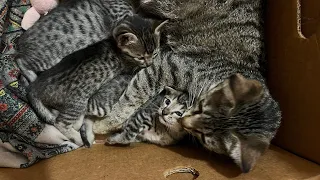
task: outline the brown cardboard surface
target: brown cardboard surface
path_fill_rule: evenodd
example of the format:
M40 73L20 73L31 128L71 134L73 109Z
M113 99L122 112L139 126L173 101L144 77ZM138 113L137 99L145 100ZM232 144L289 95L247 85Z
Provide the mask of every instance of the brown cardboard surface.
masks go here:
M299 8L299 0L268 0L268 10L267 14L268 18L267 29L269 72L268 79L270 88L273 95L280 103L283 114L282 125L274 142L279 146L315 162L320 163L320 136L319 132L320 126L320 111L319 107L320 103L320 52L319 45L320 31L319 24L314 23L316 16L320 16L320 5L319 0L303 0L304 18L305 27L300 25ZM306 28L304 32L308 37L302 35L301 28Z
M67 154L60 155L51 159L44 160L27 169L0 169L0 179L3 180L96 180L157 180L165 179L162 174L165 170L179 166L191 166L197 169L200 173L199 180L222 180L226 179L245 180L292 180L313 179L320 174L320 166L300 158L294 155L273 146L259 161L253 171L248 174L241 174L238 168L229 160L206 151L202 148L189 145L184 145L165 148L147 144L136 144L130 147L116 147L100 145L94 145L93 148L87 149L83 148ZM168 179L177 180L191 180L193 176L186 174L179 174Z

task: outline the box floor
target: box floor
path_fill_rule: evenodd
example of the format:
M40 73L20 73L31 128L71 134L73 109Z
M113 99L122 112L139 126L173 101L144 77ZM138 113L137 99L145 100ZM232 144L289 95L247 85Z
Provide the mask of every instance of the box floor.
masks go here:
M218 156L205 150L199 146L183 145L168 147L158 147L154 145L144 144L135 144L128 147L122 147L106 146L98 144L89 149L82 148L66 154L60 155L50 159L44 160L27 169L0 169L0 179L3 180L127 180L158 180L165 179L162 174L165 170L179 166L191 166L197 169L200 173L199 180L222 180L226 179L245 180L285 180L320 179L320 166L298 157L277 147L273 146L259 160L253 171L247 174L241 174L240 170L229 160L224 157ZM168 177L168 179L183 180L193 179L191 174L179 174Z

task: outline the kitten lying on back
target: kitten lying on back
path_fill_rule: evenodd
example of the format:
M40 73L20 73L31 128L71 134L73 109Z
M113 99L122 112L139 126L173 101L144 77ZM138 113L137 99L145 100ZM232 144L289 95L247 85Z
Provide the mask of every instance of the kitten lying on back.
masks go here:
M126 122L120 133L111 134L107 139L107 143L112 144L128 144L134 142L148 142L161 145L170 145L176 143L184 137L187 133L182 127L178 121L183 115L186 109L187 95L184 93L175 90L169 87L165 87L165 90L155 98L146 103L143 107L128 120Z
M164 22L158 25L157 22L134 15L127 18L116 27L113 32L114 39L105 40L80 51L74 53L63 59L63 61L49 70L44 72L30 85L30 89L28 93L28 98L31 104L40 117L48 123L51 123L67 137L78 145L82 145L81 135L78 131L82 125L84 116L87 110L87 104L89 99L94 93L98 91L101 86L120 74L127 73L132 73L133 70L139 67L145 67L151 64L151 59L159 46L159 31ZM57 118L47 109L50 108L59 111Z

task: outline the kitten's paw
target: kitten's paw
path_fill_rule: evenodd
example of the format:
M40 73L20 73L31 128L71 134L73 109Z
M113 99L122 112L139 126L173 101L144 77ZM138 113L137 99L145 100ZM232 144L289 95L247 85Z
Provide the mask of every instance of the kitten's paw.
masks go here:
M109 134L106 139L107 140L105 140L107 144L112 145L130 145L131 142L128 140L126 140L125 135L124 133L115 133L113 134Z
M73 129L68 129L68 130L63 132L64 135L72 142L79 146L83 146L83 142L81 137L80 132L77 131L72 128Z
M66 141L61 144L62 145L67 145L67 147L69 151L74 150L79 148L80 146L77 145L69 141Z

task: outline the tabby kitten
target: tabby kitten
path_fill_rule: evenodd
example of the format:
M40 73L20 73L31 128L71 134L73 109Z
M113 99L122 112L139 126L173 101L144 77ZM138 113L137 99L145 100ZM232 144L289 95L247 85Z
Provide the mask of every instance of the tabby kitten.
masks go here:
M123 123L143 104L156 95L166 86L183 91L187 91L190 95L190 101L191 109L188 116L182 121L183 127L199 138L207 149L230 156L244 173L250 171L258 159L268 146L280 125L281 114L278 103L271 96L261 73L261 63L264 63L264 43L262 18L263 0L221 0L217 1L207 0L150 0L159 4L158 9L162 9L161 4L166 4L164 13L176 18L170 20L165 29L165 35L162 39L167 40L162 44L158 57L154 60L154 64L147 68L140 71L134 76L129 85L117 103L113 106L112 110L104 120L95 122L94 127L95 133L101 134L106 133Z
M112 134L106 139L109 144L129 144L133 142L148 142L161 145L170 145L176 143L186 135L186 131L184 131L182 127L178 121L183 115L186 109L186 105L187 97L184 93L175 90L169 87L165 87L165 95L162 93L155 98L155 100L151 100L147 102L145 106L140 108L141 110L132 117L126 121L125 125L120 133Z
M24 76L29 82L34 81L39 73L52 67L62 60L62 58L76 51L98 42L111 36L112 35L112 31L117 24L126 17L133 15L132 5L126 0L70 0L61 3L54 9L35 23L32 27L22 34L17 45L17 56L16 61Z
M30 85L30 89L28 93L28 98L33 107L42 119L48 123L53 123L57 129L61 131L67 138L79 145L82 145L81 135L78 131L83 123L83 119L87 110L87 104L90 97L100 89L101 85L107 83L116 76L125 73L133 73L132 71L138 67L146 67L151 63L147 58L153 54L159 46L159 32L163 23L155 25L154 21L142 18L136 14L127 18L114 29L113 33L116 43L112 39L102 41L89 47L74 53L66 57L58 64L52 68L44 72ZM57 118L47 109L50 108L59 111ZM139 54L145 55L142 59Z

